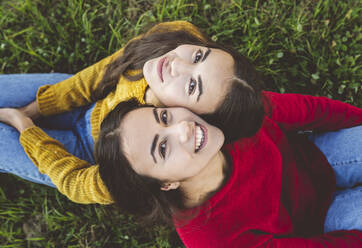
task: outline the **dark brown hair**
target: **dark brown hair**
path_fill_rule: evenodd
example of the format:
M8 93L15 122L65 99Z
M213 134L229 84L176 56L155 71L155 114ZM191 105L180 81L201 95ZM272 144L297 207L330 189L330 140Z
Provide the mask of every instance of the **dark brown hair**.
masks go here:
M150 106L140 104L135 98L131 100L119 103L107 116L102 123L99 137L96 146L96 156L100 175L116 204L120 209L136 216L143 225L158 224L174 225L173 219L177 220L175 226L182 226L199 213L199 208L196 207L186 212L180 211L186 209L184 202L185 198L183 193L180 188L167 191L160 190L163 184L160 180L146 176L140 175L135 172L123 151L122 140L122 134L127 130L121 130L120 125L122 120L126 114L137 108ZM225 184L231 171L230 167L226 166L223 170L224 178L222 185ZM229 166L232 162L228 155L222 150ZM208 193L207 198L215 194L218 189Z
M229 53L234 59L234 77L231 81L231 86L223 101L214 113L199 115L207 122L216 126L222 130L225 136L225 143L229 143L244 137L251 137L260 129L265 115L261 93L263 84L259 74L249 60L231 48L224 48L223 50Z
M224 133L227 142L231 142L240 138L252 136L257 132L261 125L264 117L264 110L261 95L262 83L255 68L249 60L233 49L219 44L212 41L205 36L202 40L192 34L186 30L174 31L170 32L166 30L157 30L157 32L145 35L128 43L124 50L123 55L107 65L106 71L93 96L92 97L94 101L104 98L108 94L115 89L120 77L124 76L131 81L135 81L140 79L144 76L142 72L137 75L128 75L128 70L142 69L145 62L151 59L161 56L183 44L188 44L220 49L228 53L233 57L234 63L234 77L231 81L231 86L224 100L214 113L209 113L201 115L205 120L221 129Z
M137 174L132 168L128 160L122 150L121 135L120 124L125 115L131 111L141 106L137 100L131 99L130 101L122 102L117 105L115 109L111 111L103 121L101 125L101 131L96 146L96 155L99 166L99 172L102 179L109 191L117 206L122 210L139 217L143 224L158 223L172 225L172 216L180 210L184 208L183 201L184 198L182 193L179 189L167 191L160 190L162 182L156 179Z

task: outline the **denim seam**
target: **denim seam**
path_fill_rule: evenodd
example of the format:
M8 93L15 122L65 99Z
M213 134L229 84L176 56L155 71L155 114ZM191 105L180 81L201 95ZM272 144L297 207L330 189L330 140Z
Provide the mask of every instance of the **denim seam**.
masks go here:
M6 169L5 173L10 173L14 175L17 175L17 173L21 174L21 175L26 177L32 180L41 181L39 182L53 183L50 179L46 178L41 178L40 179L39 174L34 174L24 173L24 171L16 170L17 169L8 168L10 169ZM40 175L44 175L45 174L41 174L40 172Z
M8 132L9 131L15 133L19 133L16 129L10 126L9 127L13 128L11 129L0 127L0 130L4 130Z
M16 172L21 174L24 175L31 176L35 174L30 174L25 172L22 170L15 169L11 168L7 168L6 171L9 172ZM42 175L44 174L39 173ZM13 173L15 174L17 173Z
M342 200L347 197L352 197L349 195L362 192L362 188L360 189L355 190L352 192L346 193L342 195L338 195L338 199L335 199L339 201Z
M356 160L345 161L339 162L329 163L333 166L346 166L354 163L358 164L358 163L362 164L362 160L358 159L354 159Z

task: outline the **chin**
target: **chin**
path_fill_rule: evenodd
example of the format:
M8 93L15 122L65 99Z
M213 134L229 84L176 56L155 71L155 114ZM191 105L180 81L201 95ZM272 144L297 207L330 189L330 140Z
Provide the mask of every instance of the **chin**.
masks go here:
M151 87L151 89L156 76L158 77L154 69L154 60L156 59L154 59L146 62L143 67L143 74L146 81Z

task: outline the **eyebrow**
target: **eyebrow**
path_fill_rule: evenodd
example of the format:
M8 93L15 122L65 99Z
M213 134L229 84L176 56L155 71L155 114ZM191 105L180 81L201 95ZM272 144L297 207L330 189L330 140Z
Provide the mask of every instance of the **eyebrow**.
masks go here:
M153 141L151 146L150 153L153 158L154 162L157 163L156 156L155 158L154 151L155 151L159 136L157 133L154 137ZM159 117L158 115L157 108L153 108L153 111L154 117L157 123L160 123Z
M199 93L197 97L197 102L199 101L201 94L202 96L203 90L203 86L201 85L203 85L200 74L198 77L198 85Z
M201 62L205 62L203 61L206 60L206 59L211 52L211 50L212 49L208 48L203 57Z
M157 133L154 138L151 146L150 153L153 158L154 162L157 163L157 161L155 157L154 153L156 146L159 136Z
M160 123L159 116L158 115L157 108L153 108L153 112L155 119L157 123Z
M203 90L203 85L202 80L200 74L198 77L198 83L199 93L197 97L197 102L199 101L201 94L202 96ZM203 57L201 62L204 62L211 52L211 50L212 49L208 48Z

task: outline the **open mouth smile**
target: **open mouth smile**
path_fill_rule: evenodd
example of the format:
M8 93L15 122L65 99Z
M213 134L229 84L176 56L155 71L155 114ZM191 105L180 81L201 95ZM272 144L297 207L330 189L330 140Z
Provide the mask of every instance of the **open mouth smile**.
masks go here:
M207 128L202 125L196 122L195 123L195 153L199 152L200 150L204 148L207 142Z

